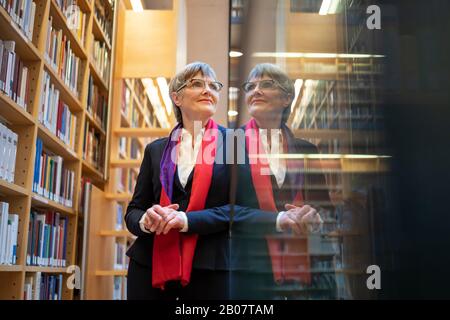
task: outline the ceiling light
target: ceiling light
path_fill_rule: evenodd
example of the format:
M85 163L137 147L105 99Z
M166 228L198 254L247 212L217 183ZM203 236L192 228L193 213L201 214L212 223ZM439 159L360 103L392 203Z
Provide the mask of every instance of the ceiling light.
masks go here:
M141 1L142 0L130 0L131 4L132 7L135 12L143 12L143 7Z
M229 54L230 57L233 58L241 57L243 54L242 52L236 51L230 51Z
M228 112L228 116L233 117L238 115L238 112L234 110L229 110Z
M328 12L330 8L332 0L323 0L319 13L319 15L327 15Z
M329 8L328 13L329 14L336 14L340 0L332 0L332 2Z

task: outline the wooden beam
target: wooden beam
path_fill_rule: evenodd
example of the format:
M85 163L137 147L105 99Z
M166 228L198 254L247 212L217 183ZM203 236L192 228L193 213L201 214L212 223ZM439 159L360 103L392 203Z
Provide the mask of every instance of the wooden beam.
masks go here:
M118 136L125 137L165 137L169 135L170 131L170 129L158 128L119 128L114 130L114 134Z

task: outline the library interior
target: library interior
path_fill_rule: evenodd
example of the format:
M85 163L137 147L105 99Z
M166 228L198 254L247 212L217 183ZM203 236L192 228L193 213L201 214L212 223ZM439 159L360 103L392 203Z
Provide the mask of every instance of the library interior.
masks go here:
M411 143L428 139L445 145L440 129L447 110L442 108L430 117L426 105L444 105L449 91L448 57L441 48L448 48L448 19L442 19L450 9L448 1L433 0L415 7L408 1L319 0L0 0L0 300L127 300L140 289L129 283L130 261L136 258L145 240L131 248L141 238L157 238L162 236L132 231L126 216L141 196L143 185L159 179L142 173L147 147L170 135L184 109L174 104L174 94L199 87L211 93L220 81L220 95L212 119L220 126L236 130L253 122L246 96L254 91L263 95L283 88L267 71L254 77L247 76L254 67L268 62L290 78L292 90L285 127L291 137L314 147L315 152L304 152L300 149L288 156L301 166L287 167L289 175L305 177L301 189L286 184L282 187L303 194L303 203L316 208L321 223L319 232L277 232L278 255L295 270L284 271L285 279L265 288L262 284L268 278L261 275L261 290L269 290L271 299L373 299L448 295L448 291L436 287L438 271L449 265L445 256L439 266L429 249L444 232L434 234L429 228L437 217L420 215L419 191L431 198L440 194L426 191L429 183L418 156L408 153L411 148L423 153L428 147ZM240 232L237 207L248 202L239 190L244 183L232 183L244 176L231 170L224 179L232 179L219 193L230 194L228 203L213 202L218 195L209 193L204 208L226 205L236 214L236 221L227 225L231 239ZM184 85L173 91L173 78L191 62L206 62L216 73L212 75L202 69L189 77ZM193 268L201 264L200 250L211 250L211 258L219 264L219 253L212 247L218 237L199 235ZM268 254L250 246L254 239L226 253L231 264L243 249L246 257ZM410 276L423 271L422 261L428 261L427 276L410 291ZM421 120L436 124L434 133L427 131ZM199 73L210 80L189 82ZM256 209L262 209L258 189L256 185ZM295 201L284 197L277 224L286 203ZM411 250L420 250L424 257L412 257ZM200 238L211 237L209 249ZM151 205L162 204L157 193ZM189 229L191 218L189 212L184 215ZM159 155L147 151L153 162ZM438 174L443 165L429 169ZM382 290L376 275L381 272ZM194 285L196 274L193 269L191 280ZM148 279L153 275L150 263ZM273 79L264 83L263 76ZM274 254L270 253L274 269Z

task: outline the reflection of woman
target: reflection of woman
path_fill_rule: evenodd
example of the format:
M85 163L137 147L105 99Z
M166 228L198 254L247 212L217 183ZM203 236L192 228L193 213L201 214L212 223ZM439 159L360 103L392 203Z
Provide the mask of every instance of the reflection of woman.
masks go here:
M284 231L290 228L297 234L303 234L303 237L291 237L287 240L269 236L263 240L247 236L244 230L234 230L233 260L237 261L241 269L233 275L233 298L270 298L275 297L271 291L276 283L291 281L309 283L311 279L309 272L309 258L306 252L306 241L304 236L308 228L317 229L322 223L317 207L312 204L316 200L328 200L328 194L326 190L314 194L310 190L306 199L305 177L302 173L303 160L292 161L284 158L267 156L267 154L299 154L318 153L317 148L304 140L296 139L285 124L290 112L290 106L294 96L294 87L287 75L277 67L271 64L259 64L251 71L246 82L243 86L249 111L252 118L245 126L246 134L246 164L238 166L238 179L236 197L236 205L255 208L273 212L287 211L278 215L278 230ZM320 174L309 178L308 183L325 186L324 176ZM291 255L284 252L293 251ZM258 161L254 156L258 154Z
M215 156L225 156L219 149L223 147L224 128L217 125L211 118L215 111L222 85L216 79L216 75L209 65L198 62L187 65L170 83L170 92L179 124L174 129L168 138L159 139L147 145L132 199L127 209L125 218L128 229L138 238L126 254L130 257L127 288L129 299L174 299L178 298L201 299L216 299L227 298L227 230L213 233L209 230L202 230L202 225L196 226L194 221L190 221L189 229L196 229L197 234L182 232L178 229L169 231L164 217L178 209L181 213L208 208L222 206L228 204L228 176L224 159L216 162ZM202 130L194 130L194 121L200 121ZM212 155L208 162L207 155Z

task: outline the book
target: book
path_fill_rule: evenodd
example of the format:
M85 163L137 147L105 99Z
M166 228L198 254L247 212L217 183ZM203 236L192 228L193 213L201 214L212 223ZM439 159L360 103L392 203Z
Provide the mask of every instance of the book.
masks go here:
M33 37L34 23L36 9L36 5L34 1L28 0L9 0L7 1L0 1L0 4L6 11L11 17L13 23L15 28L20 32L21 36L28 41L31 41Z
M51 211L38 211L33 209L30 215L30 219L28 228L29 232L27 247L27 254L26 259L27 265L33 265L49 267L65 267L66 263L66 256L65 249L67 238L68 217L62 216L59 212Z
M25 279L24 294L24 300L62 300L63 274L49 274L37 272L33 275L26 275Z
M93 78L90 74L89 79L87 102L87 111L95 121L99 124L102 129L106 130L107 120L107 114L108 98L106 93L101 91L98 86L94 82Z
M12 40L8 41L0 39L0 91L1 91L15 102L22 108L27 109L28 92L27 88L28 76L28 68L17 53L15 51L16 42Z
M60 156L53 153L45 149L41 139L37 137L36 148L35 167L33 183L33 192L68 207L72 207L75 172L67 168L64 163L64 159Z
M114 276L113 279L114 284L113 285L113 300L122 300L122 295L123 281L123 277L118 276Z
M75 148L75 141L77 117L72 113L69 107L60 97L60 92L55 87L49 74L44 70L43 80L41 86L41 90L39 107L38 118L39 122L41 123L73 151Z
M116 203L116 218L115 229L118 230L123 230L123 205L120 203Z
M109 81L110 71L110 55L109 50L104 42L101 41L93 40L91 52L93 63L96 69L100 76L103 80L108 85Z
M6 139L2 139L3 143L5 143L4 147L3 156L3 171L0 176L5 180L9 182L13 182L14 172L13 172L15 164L15 157L17 145L17 135L8 128L6 126L3 130L6 136ZM14 160L14 166L13 162Z
M76 56L72 49L70 39L64 34L62 29L56 29L53 25L53 19L50 15L47 30L47 40L44 54L44 58L50 65L61 79L78 98L79 96L78 80L79 74L79 66L81 62L80 58Z
M19 221L19 215L9 213L9 203L4 202L0 202L0 264L9 265L15 265L17 262L17 258L18 254L17 249L18 243Z

